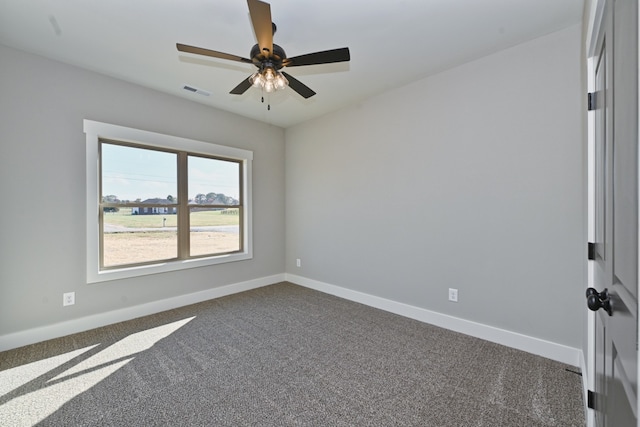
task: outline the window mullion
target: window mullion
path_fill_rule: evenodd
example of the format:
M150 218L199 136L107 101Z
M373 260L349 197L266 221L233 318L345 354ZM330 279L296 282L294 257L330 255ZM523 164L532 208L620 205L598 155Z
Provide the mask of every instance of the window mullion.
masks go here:
M190 236L190 219L188 201L188 167L187 152L179 152L178 155L178 252L178 259L185 259L189 258Z
M102 179L102 172L103 168L102 163L102 143L100 140L98 143L98 160L97 164L98 172L98 210L97 214L98 218L98 232L99 246L98 250L99 258L99 267L100 269L104 268L104 214L103 201L102 186L103 188Z

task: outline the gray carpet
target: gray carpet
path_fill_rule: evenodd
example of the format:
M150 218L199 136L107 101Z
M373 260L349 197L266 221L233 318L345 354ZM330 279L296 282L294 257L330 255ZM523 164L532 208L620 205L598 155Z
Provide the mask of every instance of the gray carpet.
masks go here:
M484 426L584 426L581 379L577 368L405 318L288 283L283 283L0 353L0 425L83 426L439 426L453 427Z

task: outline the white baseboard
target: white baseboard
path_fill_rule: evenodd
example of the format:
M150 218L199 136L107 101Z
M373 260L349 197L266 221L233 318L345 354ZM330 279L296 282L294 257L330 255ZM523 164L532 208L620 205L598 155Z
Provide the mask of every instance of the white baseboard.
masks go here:
M580 366L586 372L585 363L580 350L548 341L462 319L402 303L295 275L283 273L228 285L203 291L84 317L72 320L0 336L0 351L3 351L119 322L241 292L285 281L320 291L430 324L521 350L574 366Z
M583 365L582 352L578 349L514 332L447 315L429 310L371 295L291 274L286 274L286 280L292 283L390 312L416 320L517 349L577 367Z
M14 333L0 336L0 352L15 348L96 328L188 305L237 293L285 281L285 274L274 275L227 285L198 292L179 296L98 314Z

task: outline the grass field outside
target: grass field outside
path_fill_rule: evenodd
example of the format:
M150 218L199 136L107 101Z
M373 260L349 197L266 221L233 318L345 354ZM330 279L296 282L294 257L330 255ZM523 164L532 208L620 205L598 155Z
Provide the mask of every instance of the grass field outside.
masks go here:
M131 215L131 208L120 208L119 212L110 212L104 213L105 232L103 236L104 267L112 267L123 265L150 262L175 258L177 254L177 214ZM190 256L210 255L233 252L240 250L240 234L227 231L230 226L239 226L240 220L237 209L228 209L224 211L201 211L191 212L190 223L192 230L190 234ZM107 232L108 226L114 226L119 232ZM226 230L206 229L218 226L227 226ZM195 231L192 227L205 227L203 231Z
M119 212L110 212L104 213L104 223L129 228L153 228L176 227L178 215L174 214L131 215L131 208L120 208ZM239 225L239 220L238 209L227 209L216 211L201 211L191 212L190 217L190 224L192 227L205 226L216 226Z
M110 233L104 235L104 266L108 267L170 259L177 257L177 232L156 232ZM236 251L240 249L239 235L234 233L214 232L191 232L190 237L190 250L191 256L226 253Z

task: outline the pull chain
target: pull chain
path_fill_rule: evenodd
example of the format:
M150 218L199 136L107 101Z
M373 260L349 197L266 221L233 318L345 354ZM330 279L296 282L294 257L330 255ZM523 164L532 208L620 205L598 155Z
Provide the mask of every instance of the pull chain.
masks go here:
M268 100L267 103L267 110L270 111L270 100ZM264 93L263 91L263 94L261 98L261 102L263 103L265 102Z

